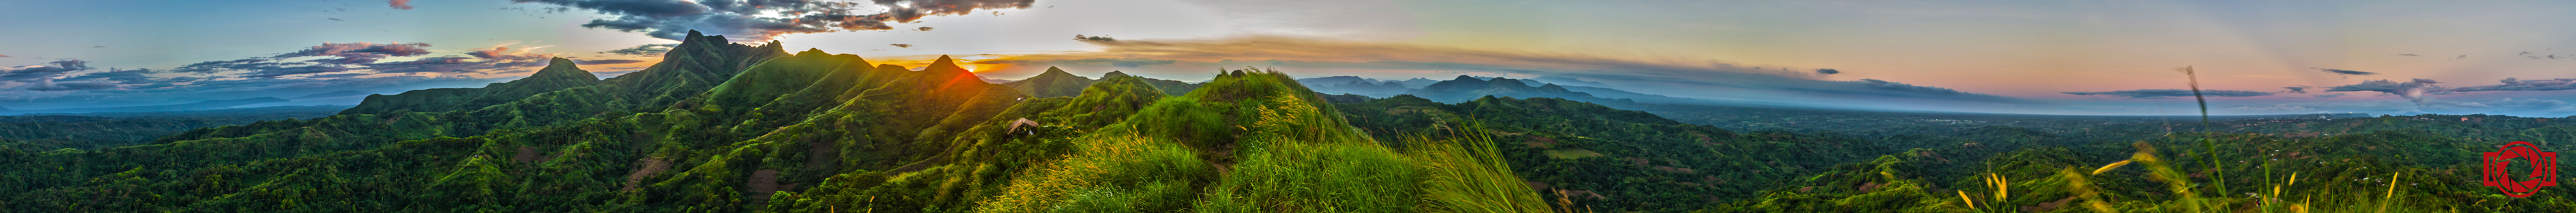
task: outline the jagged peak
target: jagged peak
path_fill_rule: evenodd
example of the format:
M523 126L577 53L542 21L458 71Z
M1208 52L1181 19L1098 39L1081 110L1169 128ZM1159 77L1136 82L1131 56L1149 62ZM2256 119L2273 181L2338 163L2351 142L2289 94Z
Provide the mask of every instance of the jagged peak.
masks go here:
M770 40L757 48L774 52L785 52L784 48L782 43L777 40Z
M720 35L706 35L698 31L692 30L682 40L683 43L715 42L721 44L730 43Z

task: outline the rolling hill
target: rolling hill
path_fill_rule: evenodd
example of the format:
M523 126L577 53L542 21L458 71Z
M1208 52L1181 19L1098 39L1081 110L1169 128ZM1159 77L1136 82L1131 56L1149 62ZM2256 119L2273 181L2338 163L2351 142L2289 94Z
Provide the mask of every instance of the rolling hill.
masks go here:
M1136 211L1323 211L1335 209L1398 212L1509 209L1540 211L1549 208L1475 137L1380 141L1345 123L1334 106L1279 72L1237 69L1185 90L1163 89L1154 79L1112 74L1061 97L1038 98L1008 86L988 83L945 57L917 71L818 50L786 53L774 42L754 47L692 32L660 62L644 70L604 80L582 81L587 73L560 59L534 77L478 88L425 90L369 97L364 104L328 117L271 121L186 131L136 146L44 153L0 147L0 199L6 208L72 211L611 211L615 212L722 211L834 212L860 208L893 211L1038 211L1076 209ZM1038 92L1068 91L1049 85Z

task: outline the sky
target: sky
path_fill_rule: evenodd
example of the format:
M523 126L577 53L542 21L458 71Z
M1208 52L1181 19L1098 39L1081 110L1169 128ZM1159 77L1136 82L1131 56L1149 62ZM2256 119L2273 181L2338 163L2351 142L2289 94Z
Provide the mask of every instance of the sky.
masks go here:
M727 0L129 1L0 1L1 36L0 79L0 108L37 109L143 105L255 97L291 98L345 90L387 94L422 88L474 87L524 76L553 56L581 61L581 68L609 78L659 61L653 50L692 29L745 42L780 41L792 51L811 48L912 67L948 54L987 78L1018 80L1053 66L1093 78L1112 70L1158 78L1200 82L1222 67L1265 67L1301 77L1354 76L1391 80L1469 75L1519 78L1560 77L1605 83L1615 89L1679 97L1871 109L2031 114L2176 115L2196 113L2190 91L2195 79L2215 115L2367 112L2371 114L2495 114L2543 117L2576 116L2576 25L2558 24L2576 18L2576 1L2423 2L2419 1L1685 1L1355 0L1269 1L1221 0L1025 0L731 1ZM265 105L355 104L359 96L339 96Z

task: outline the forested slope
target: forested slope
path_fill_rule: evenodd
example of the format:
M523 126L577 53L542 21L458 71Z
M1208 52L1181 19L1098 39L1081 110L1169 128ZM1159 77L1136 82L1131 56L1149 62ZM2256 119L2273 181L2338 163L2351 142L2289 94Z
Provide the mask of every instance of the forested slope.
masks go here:
M1029 99L1030 93L983 81L945 57L919 71L872 64L858 56L811 50L788 54L776 42L755 46L724 43L725 38L693 34L649 69L589 84L572 79L586 74L561 59L535 77L481 88L371 97L365 105L322 119L272 121L189 131L144 145L87 151L49 152L0 149L0 208L68 212L194 211L241 212L315 211L502 212L612 211L631 212L851 211L1016 212L1076 209L1233 212L1256 211L1463 211L1547 208L1485 145L1413 139L1434 149L1393 150L1344 123L1332 106L1278 72L1236 70L1176 97L1147 79L1117 74L1067 97Z

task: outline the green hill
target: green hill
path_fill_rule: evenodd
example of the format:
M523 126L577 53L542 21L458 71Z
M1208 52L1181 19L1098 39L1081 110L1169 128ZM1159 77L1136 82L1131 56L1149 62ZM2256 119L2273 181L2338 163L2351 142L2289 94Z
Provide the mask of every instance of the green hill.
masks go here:
M1728 129L1753 127L1695 125L1584 99L1512 96L1536 94L1578 94L1557 86L1465 78L1424 87L1441 98L1402 95L1385 98L1321 94L1281 72L1248 68L1222 71L1200 84L1145 78L1114 71L1095 81L1056 70L1013 84L992 84L944 56L917 71L817 49L789 53L777 42L747 46L692 32L659 63L629 74L598 81L564 62L526 78L480 88L427 90L369 97L365 104L326 117L276 120L190 130L131 146L71 150L61 143L0 140L0 209L36 212L1648 212L2070 212L2099 210L2136 212L2451 210L2506 212L2576 208L2568 191L2544 191L2532 198L2505 198L2479 186L2476 154L2513 139L2556 144L2576 139L2575 119L2437 115L2299 119L2263 117L2218 122L2208 129L2241 133L2176 132L2161 124L2052 117L1985 123L1909 117L1840 117L1851 123L1939 122L1946 125L1884 125L1800 131ZM28 118L45 137L85 137L132 129L168 131L201 123L115 123L87 117ZM1751 117L1736 122L1796 121L1773 117ZM2204 137L2219 145L2195 146Z
M1002 84L1018 90L1025 92L1039 98L1066 97L1080 94L1085 86L1093 84L1096 80L1074 75L1056 67L1049 67L1046 71L1036 76L1021 80Z
M1117 73L1064 97L1029 99L1017 89L988 83L944 57L919 71L869 63L858 56L811 50L788 54L774 42L759 47L725 43L721 37L692 34L659 64L609 80L576 81L582 72L561 62L532 77L480 88L369 97L368 103L333 116L191 130L138 146L45 152L0 147L0 207L75 212L100 211L488 211L531 212L798 211L835 212L862 209L903 212L1106 210L1177 211L1475 211L1509 209L1540 211L1548 207L1496 158L1491 144L1417 138L1383 143L1344 123L1333 106L1282 74L1257 70L1235 70L1176 97L1152 80ZM1381 144L1415 143L1400 151Z
M1175 80L1171 80L1137 77L1147 84L1152 85L1161 91L1169 95L1176 96L1184 95L1200 87L1202 84L1182 82ZM1112 71L1104 74L1104 79L1122 76L1133 76L1120 71Z
M576 67L573 61L562 58L553 58L548 66L523 79L502 83L493 83L481 88L447 88L410 91L394 95L368 95L359 106L343 111L342 114L379 114L400 111L415 111L432 112L476 109L480 107L520 100L538 94L571 88L599 85L600 81L597 77Z

